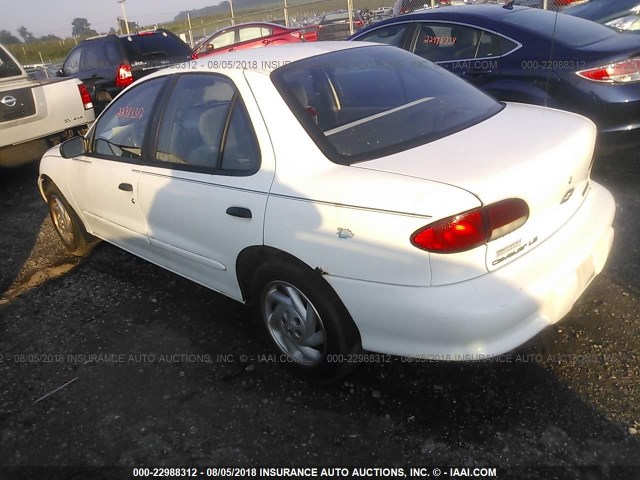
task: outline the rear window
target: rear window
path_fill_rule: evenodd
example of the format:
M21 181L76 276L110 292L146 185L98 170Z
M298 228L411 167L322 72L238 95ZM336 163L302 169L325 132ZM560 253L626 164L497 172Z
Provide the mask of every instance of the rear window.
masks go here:
M624 13L624 9L631 9L640 4L640 0L605 0L603 1L593 0L586 3L572 6L566 10L568 14L598 22L608 19L608 17L613 16L619 13L621 15Z
M2 48L0 48L0 78L7 78L16 76L20 76L22 73L20 68Z
M552 39L555 35L555 41L570 47L581 47L599 42L617 35L614 31L599 24L576 17L564 14L558 14L539 9L526 9L515 11L502 17L506 23L518 26L531 32Z
M387 46L371 46L338 51L295 62L274 71L271 76L277 88L302 125L327 157L336 163L349 164L397 153L441 138L483 121L501 110L503 106L492 98L454 75L411 53Z
M188 46L178 38L171 34L166 32L156 32L148 34L140 34L123 37L122 42L130 62L148 61L153 59L157 59L177 57L185 57L190 56L191 52Z

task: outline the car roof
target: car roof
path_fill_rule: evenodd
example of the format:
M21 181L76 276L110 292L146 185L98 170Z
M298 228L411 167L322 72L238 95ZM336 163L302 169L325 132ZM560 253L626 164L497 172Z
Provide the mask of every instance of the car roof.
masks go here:
M532 7L518 6L513 6L508 8L504 5L492 4L481 4L477 5L456 5L436 8L414 13L406 14L393 18L406 20L411 18L420 19L445 15L454 14L464 16L469 19L479 19L496 20L503 16L508 15L514 12L525 10L532 10Z
M267 48L254 48L222 53L212 56L207 56L195 61L193 71L209 71L240 70L244 69L269 74L277 68L286 64L313 57L338 51L361 48L394 48L389 46L370 42L323 41L319 42L291 43L271 46ZM146 79L167 74L167 69L149 75ZM185 70L175 69L169 69L173 72L182 72Z
M210 36L212 36L221 31L230 29L235 28L250 26L268 26L282 28L289 28L285 26L271 22L262 21L251 21L253 22L248 22L236 24L227 26L218 30Z
M522 12L519 19L531 17L535 20L539 20L539 16L547 15L546 20L558 22L559 28L561 23L566 28L568 24L574 28L587 29L599 29L614 34L613 30L599 24L573 16L536 8L517 6L506 8L502 5L490 4L482 4L480 5L466 5L443 7L422 12L402 15L377 23L359 31L350 38L354 40L371 31L389 25L408 22L437 21L463 23L482 28L494 30L499 33L509 36L518 33L535 36L539 41L551 41L552 37L549 32L542 29L535 28L535 25L527 25L509 21L506 16ZM589 44L579 45L567 44L556 37L555 41L570 48L583 47Z
M137 32L133 32L128 34L114 34L116 33L103 34L85 38L82 42L88 42L93 41L110 38L115 38L124 39L130 37L135 37L148 35L152 35L158 33L167 33L171 34L171 32L162 28L158 28L160 29L145 30Z

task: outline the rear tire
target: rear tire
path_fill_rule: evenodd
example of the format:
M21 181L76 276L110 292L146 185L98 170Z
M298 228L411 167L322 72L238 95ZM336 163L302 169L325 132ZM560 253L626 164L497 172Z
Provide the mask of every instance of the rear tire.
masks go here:
M358 366L358 354L361 350L360 335L351 317L337 295L320 274L308 268L291 263L284 264L268 264L259 269L252 282L252 299L273 346L277 353L279 362L294 374L323 383L336 381Z
M88 255L97 241L96 237L92 236L87 232L78 216L68 203L66 199L55 185L52 183L46 187L45 192L51 220L58 235L64 245L73 255L81 257Z

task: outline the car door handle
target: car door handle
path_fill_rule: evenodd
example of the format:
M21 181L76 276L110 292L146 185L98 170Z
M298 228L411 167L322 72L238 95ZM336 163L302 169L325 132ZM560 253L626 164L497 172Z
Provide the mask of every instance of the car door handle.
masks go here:
M127 183L122 183L117 187L121 190L127 192L133 192L133 187L131 184Z
M252 218L252 214L251 210L247 209L248 208L233 206L235 207L230 207L225 211L228 215L237 217L242 218Z

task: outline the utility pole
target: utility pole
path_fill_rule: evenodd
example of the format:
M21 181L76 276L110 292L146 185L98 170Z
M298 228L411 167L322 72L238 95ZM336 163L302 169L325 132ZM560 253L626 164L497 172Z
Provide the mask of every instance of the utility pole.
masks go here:
M353 15L353 0L348 0L347 2L348 12L350 35L354 35Z
M189 33L190 45L192 49L194 46L194 42L190 14L191 13L187 12L188 24L189 29Z
M229 0L229 3L231 11L231 24L232 26L235 25L235 19L233 7L233 0Z
M289 27L289 22L288 9L287 0L284 0L284 10L285 26L288 27Z
M128 36L130 34L129 23L126 15L125 2L127 0L118 0L118 4L119 2L121 5L123 17L126 27L126 32Z

